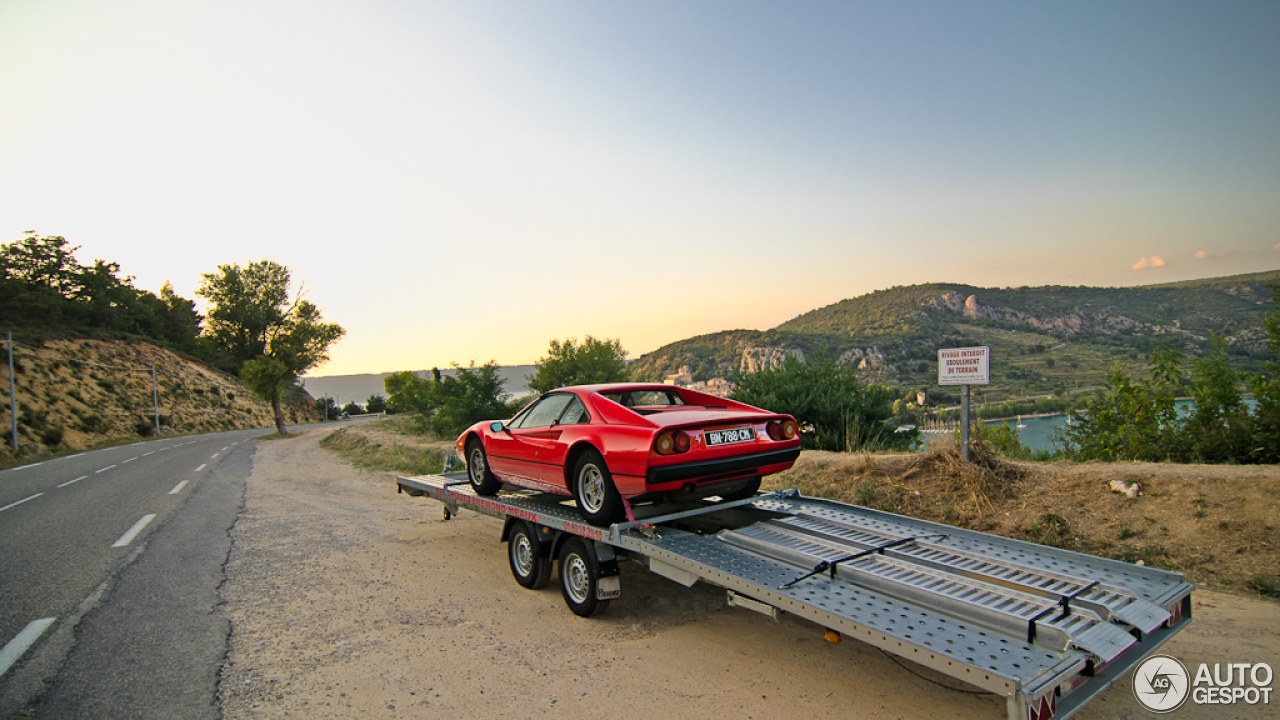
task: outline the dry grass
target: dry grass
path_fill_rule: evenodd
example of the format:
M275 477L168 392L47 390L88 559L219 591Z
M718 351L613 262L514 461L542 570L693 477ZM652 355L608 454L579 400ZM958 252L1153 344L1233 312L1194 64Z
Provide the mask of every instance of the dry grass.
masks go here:
M806 494L964 526L977 526L1015 491L1027 473L1022 466L999 458L984 447L974 445L969 463L964 461L955 444L936 443L928 453L913 455L842 454L806 452L793 469L770 479L774 487L797 487Z
M402 416L395 416L382 420L363 423L336 430L323 439L320 444L356 466L410 475L417 475L441 472L444 459L453 455L453 442L420 435L413 431L410 419Z

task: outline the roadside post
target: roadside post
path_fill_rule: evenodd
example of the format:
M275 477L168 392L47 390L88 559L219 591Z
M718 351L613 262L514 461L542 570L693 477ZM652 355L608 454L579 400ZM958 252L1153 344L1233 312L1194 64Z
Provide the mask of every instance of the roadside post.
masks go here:
M962 385L961 420L961 447L962 457L966 462L970 460L970 385L987 385L990 381L990 346L973 347L938 349L938 385Z

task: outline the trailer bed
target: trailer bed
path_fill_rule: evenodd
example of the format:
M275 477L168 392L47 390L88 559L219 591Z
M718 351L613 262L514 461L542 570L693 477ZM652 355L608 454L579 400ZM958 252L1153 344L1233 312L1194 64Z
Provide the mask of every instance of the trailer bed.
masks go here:
M398 490L442 501L448 515L462 508L593 541L603 556L631 559L688 587L699 579L728 589L731 604L770 614L787 612L1006 698L1009 720L1044 720L1069 717L1180 631L1191 619L1191 586L1178 574L919 520L852 505L800 496L796 491L761 494L752 499L726 503L701 502L678 508L638 507L636 521L601 528L585 524L567 498L507 489L492 498L475 495L463 474L398 477Z

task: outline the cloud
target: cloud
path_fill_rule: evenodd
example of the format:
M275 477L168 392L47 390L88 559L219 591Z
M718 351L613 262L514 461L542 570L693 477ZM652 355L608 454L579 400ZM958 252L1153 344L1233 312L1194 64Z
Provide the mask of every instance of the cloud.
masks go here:
M1199 250L1194 255L1195 259L1200 260L1215 258L1225 257L1226 253L1211 252L1203 250Z
M1152 256L1151 258L1143 257L1136 263L1132 267L1133 270L1141 270L1161 267L1166 265L1166 261L1162 258L1158 256Z

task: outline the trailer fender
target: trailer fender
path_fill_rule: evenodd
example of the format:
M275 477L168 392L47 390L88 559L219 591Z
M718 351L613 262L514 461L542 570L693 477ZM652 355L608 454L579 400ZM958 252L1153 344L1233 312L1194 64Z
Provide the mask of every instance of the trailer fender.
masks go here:
M537 544L536 550L541 555L546 556L551 555L553 549L558 549L558 544L555 540L555 533L550 528L523 520L510 515L506 520L500 538L501 543L509 541L512 529L518 524L526 524L534 531L532 535Z

